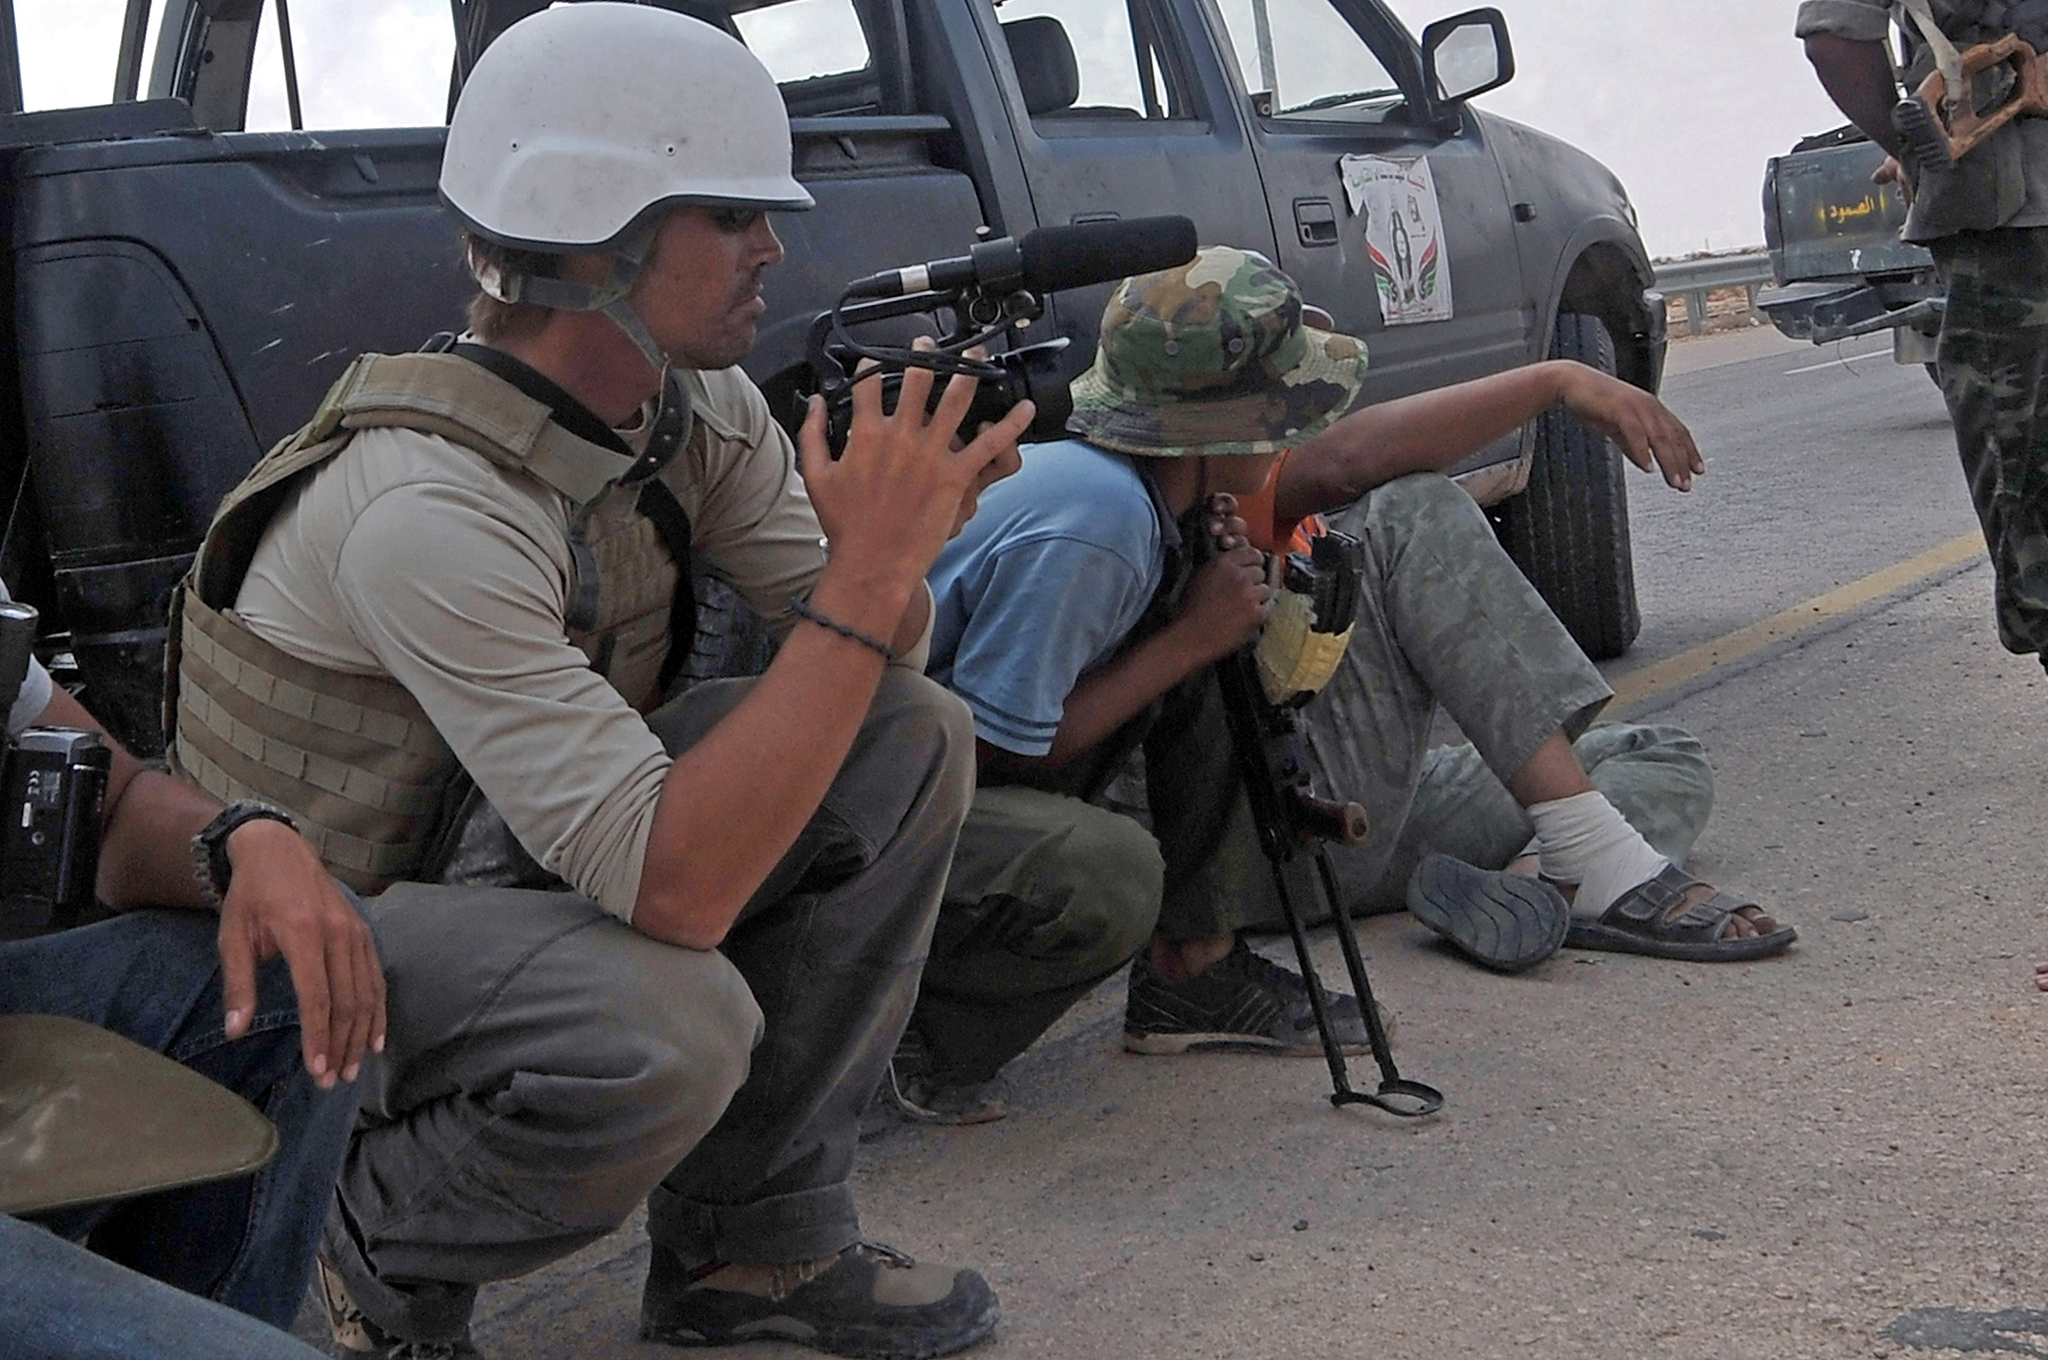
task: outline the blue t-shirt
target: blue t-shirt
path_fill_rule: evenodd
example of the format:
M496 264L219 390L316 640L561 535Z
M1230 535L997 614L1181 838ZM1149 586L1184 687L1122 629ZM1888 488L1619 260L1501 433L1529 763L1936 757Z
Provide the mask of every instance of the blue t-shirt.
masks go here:
M1003 750L1031 758L1049 752L1068 697L1081 675L1111 659L1142 619L1164 576L1166 552L1178 536L1151 485L1129 457L1070 440L1025 447L1021 471L984 491L975 517L941 553L928 577L937 606L927 673L963 698L973 713L978 737Z

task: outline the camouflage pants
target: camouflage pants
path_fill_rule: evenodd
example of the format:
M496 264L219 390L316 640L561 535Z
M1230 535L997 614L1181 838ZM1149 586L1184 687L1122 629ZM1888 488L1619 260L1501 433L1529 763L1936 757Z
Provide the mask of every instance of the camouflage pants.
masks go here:
M1947 312L1939 342L1938 369L1957 438L1959 453L1996 573L1995 606L1999 639L2012 652L2048 654L2048 227L1956 235L1936 244L1936 254L1950 281Z
M1491 869L1503 867L1533 838L1534 827L1505 785L1545 740L1562 729L1593 783L1661 854L1683 863L1711 813L1713 778L1699 741L1677 726L1593 723L1613 691L1499 545L1483 513L1464 492L1440 475L1415 475L1379 487L1331 520L1366 546L1366 579L1353 640L1336 676L1306 711L1308 743L1319 790L1363 805L1373 832L1363 847L1330 849L1346 908L1354 915L1401 911L1407 877L1426 854L1443 853ZM1166 817L1159 798L1230 776L1226 761L1217 776L1177 768L1152 784L1153 810L1165 856L1167 887L1159 929L1173 939L1199 938L1241 926L1277 927L1280 912L1241 797L1234 797L1227 815L1186 808ZM1172 743L1174 762L1199 762L1222 738L1220 713L1211 732ZM1440 706L1473 744L1431 748L1428 738ZM1156 735L1147 748L1148 770L1159 774L1166 753Z

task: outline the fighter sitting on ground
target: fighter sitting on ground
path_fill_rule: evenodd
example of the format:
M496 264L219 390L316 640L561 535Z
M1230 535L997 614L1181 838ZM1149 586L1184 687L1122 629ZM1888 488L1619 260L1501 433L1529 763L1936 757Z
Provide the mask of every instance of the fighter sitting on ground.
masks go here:
M1758 957L1787 947L1794 932L1678 868L1711 804L1711 779L1696 742L1672 728L1587 729L1612 692L1502 550L1479 508L1440 472L1560 400L1682 491L1703 467L1689 434L1652 396L1576 363L1547 363L1337 418L1356 398L1367 360L1360 341L1303 326L1300 294L1286 275L1252 252L1210 247L1191 266L1124 282L1108 305L1095 366L1075 384L1074 440L1027 448L1021 473L989 491L974 522L941 553L931 578L938 606L930 670L974 711L981 781L959 848L895 1089L919 1116L964 1122L1000 1116L1000 1096L982 1087L1071 1003L1132 956L1125 1047L1155 1055L1225 1048L1302 1055L1319 1051L1300 978L1250 951L1238 931L1271 894L1230 753L1211 664L1252 638L1267 617L1272 587L1244 519L1212 517L1202 508L1213 493L1267 494L1262 527L1285 537L1304 515L1348 505L1335 524L1366 545L1360 623L1338 677L1310 712L1326 784L1373 812L1375 868L1352 865L1357 896L1432 847L1456 846L1480 864L1434 856L1392 885L1424 921L1485 966L1513 972L1535 966L1565 942L1704 960ZM1152 830L1089 801L1142 743ZM1439 700L1477 746L1470 760L1425 762L1426 735ZM1457 829L1412 824L1419 789L1439 805L1461 804ZM1533 836L1541 854L1541 879L1497 872ZM1338 1016L1354 1048L1364 1043L1356 1002L1341 997ZM1659 838L1654 846L1598 787L1604 781ZM1190 540L1215 534L1221 554L1195 568Z
M450 125L441 183L483 290L453 351L358 360L303 429L272 452L222 506L187 583L178 632L176 758L206 783L255 791L300 813L334 871L366 892L389 975L390 1042L344 1165L320 1260L330 1320L348 1349L378 1356L476 1355L468 1322L479 1284L531 1271L613 1231L645 1196L653 1250L640 1318L644 1337L691 1346L778 1337L864 1357L944 1355L990 1335L998 1304L977 1272L922 1263L863 1241L850 1184L859 1117L905 1024L972 778L971 724L962 705L920 674L930 606L922 577L986 480L1013 468L1028 402L959 451L951 447L973 384L954 383L928 420L929 373L911 373L895 416L861 383L844 457L828 457L822 406L802 431L803 464L738 364L754 342L763 273L784 254L766 213L812 206L791 172L791 134L775 80L735 38L657 6L581 2L535 13L495 40L469 75ZM691 641L691 558L698 555L788 635L767 674L662 697ZM518 856L473 856L486 804L563 891L525 890ZM456 863L469 886L437 885Z

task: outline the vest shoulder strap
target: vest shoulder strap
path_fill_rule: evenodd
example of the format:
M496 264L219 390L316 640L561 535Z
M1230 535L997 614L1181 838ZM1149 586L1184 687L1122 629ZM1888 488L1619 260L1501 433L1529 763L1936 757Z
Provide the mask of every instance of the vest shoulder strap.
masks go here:
M357 432L377 428L405 428L446 438L505 468L526 472L579 505L590 502L634 460L579 438L553 421L548 407L470 361L452 354L359 355L333 384L307 424L273 448L222 501L193 570L195 594L216 610L232 605L258 541L289 484L343 450Z

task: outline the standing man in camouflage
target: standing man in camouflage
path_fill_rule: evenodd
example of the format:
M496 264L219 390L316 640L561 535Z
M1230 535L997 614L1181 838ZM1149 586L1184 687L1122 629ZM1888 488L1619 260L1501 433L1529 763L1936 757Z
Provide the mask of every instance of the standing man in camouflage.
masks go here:
M1912 202L1904 238L1930 247L1950 286L1937 363L1963 466L1996 572L1995 600L1998 635L2010 651L2048 656L2048 118L2017 118L1950 169L1904 165ZM1863 131L1899 161L1902 148L1890 118L1900 92L1885 40L1895 7L1890 0L1804 0L1795 28L1829 96ZM1962 50L2013 32L2048 52L2048 0L1916 0L1898 6L1906 58L1904 79L1913 88L1936 67L1936 35Z
M1211 246L1190 265L1125 281L1108 304L1095 366L1074 384L1073 439L1027 448L1021 472L985 493L977 516L939 556L930 578L937 604L929 673L960 695L974 714L980 783L962 834L894 1090L912 1117L967 1123L1001 1116L997 1069L1131 956L1125 1048L1157 1056L1228 1050L1308 1057L1322 1051L1300 977L1251 951L1240 935L1271 894L1232 757L1212 667L1260 631L1274 596L1260 546L1284 546L1300 519L1345 505L1336 526L1365 544L1357 624L1335 680L1309 710L1312 748L1338 787L1375 817L1372 866L1359 866L1359 893L1393 875L1392 894L1479 963L1508 972L1532 968L1566 942L1705 962L1761 957L1787 948L1795 932L1678 867L1711 806L1711 776L1691 736L1670 728L1588 728L1613 693L1501 548L1478 506L1441 471L1560 402L1682 490L1702 465L1685 427L1650 395L1576 363L1550 362L1351 413L1368 361L1360 341L1308 325L1295 283L1257 253ZM1151 828L1092 802L1142 744ZM1471 760L1428 763L1427 735L1440 701L1477 746ZM1335 997L1338 1028L1354 1052L1366 1042L1355 999ZM1500 872L1534 839L1543 877ZM1603 788L1632 786L1649 797L1611 801ZM1211 508L1217 492L1238 497L1237 513Z

